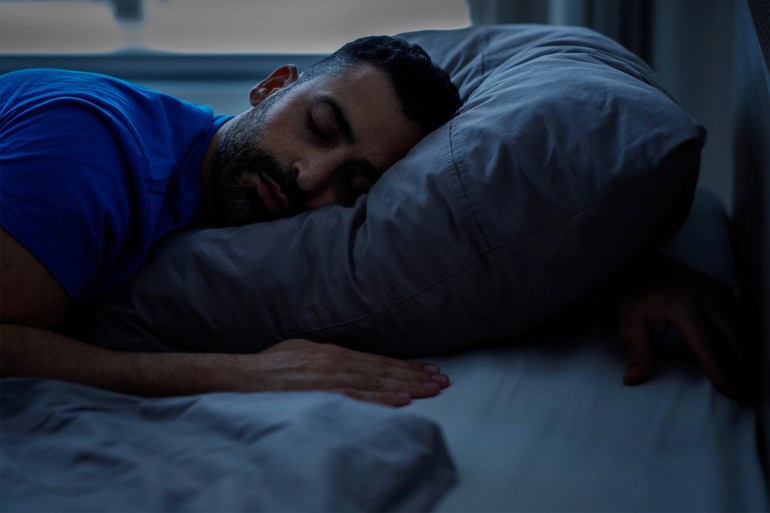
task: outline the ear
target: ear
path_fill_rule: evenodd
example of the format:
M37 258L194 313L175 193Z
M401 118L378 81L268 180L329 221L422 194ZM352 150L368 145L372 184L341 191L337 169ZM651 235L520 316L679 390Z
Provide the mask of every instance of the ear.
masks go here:
M274 71L265 79L251 89L249 93L249 101L252 106L256 106L274 92L287 86L297 81L299 75L296 65L288 64L278 68Z

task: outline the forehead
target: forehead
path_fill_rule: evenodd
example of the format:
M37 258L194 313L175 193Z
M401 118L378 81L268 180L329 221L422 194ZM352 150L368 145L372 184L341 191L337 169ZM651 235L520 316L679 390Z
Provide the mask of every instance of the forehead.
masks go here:
M340 71L321 74L305 83L300 91L311 103L325 97L333 99L340 107L351 127L356 139L356 143L367 147L373 154L372 159L389 161L387 165L402 157L421 137L419 128L403 114L401 103L389 78L384 72L369 64L362 63L349 66Z

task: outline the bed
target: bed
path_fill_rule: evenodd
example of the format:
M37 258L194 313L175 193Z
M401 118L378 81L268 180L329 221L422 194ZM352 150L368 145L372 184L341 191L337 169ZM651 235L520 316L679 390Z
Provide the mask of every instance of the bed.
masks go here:
M120 289L84 310L76 333L84 339L118 349L250 352L298 336L409 358L427 358L440 364L453 383L438 396L394 410L323 392L244 394L222 393L180 398L145 399L50 380L2 379L0 510L9 511L766 511L768 507L768 204L768 20L759 3L746 3L737 12L736 66L751 72L736 74L736 212L731 218L717 195L696 183L705 130L675 104L644 63L616 44L585 28L525 25L477 27L457 31L409 33L402 36L423 45L453 76L466 103L454 120L429 136L352 207L334 207L261 226L184 232L157 248L146 266ZM622 385L627 356L611 301L597 299L577 317L568 315L641 255L655 250L729 283L742 299L758 373L759 407L745 406L717 393L675 330L660 341L654 377L641 387ZM312 283L311 298L299 298L299 284ZM343 236L328 243L330 226Z

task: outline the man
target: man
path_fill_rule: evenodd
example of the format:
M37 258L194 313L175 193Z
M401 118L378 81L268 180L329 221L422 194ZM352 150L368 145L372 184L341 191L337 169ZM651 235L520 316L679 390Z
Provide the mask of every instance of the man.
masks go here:
M235 225L272 219L335 203L347 203L370 188L373 182L423 136L448 120L460 104L456 90L447 77L419 47L389 38L365 38L349 44L299 75L293 65L279 68L248 93L252 109L233 119L213 115L210 110L105 77L37 70L0 78L0 163L2 178L0 334L2 375L51 377L144 395L169 395L224 390L332 389L362 399L396 405L437 394L449 381L434 364L400 361L302 340L288 340L256 355L126 353L92 347L55 332L74 302L96 298L128 277L144 259L152 242L174 231L196 223ZM632 272L618 293L621 330L629 346L630 364L624 379L629 385L644 381L652 372L654 339L670 324L679 327L716 387L731 396L740 396L740 356L734 298L724 285L670 261L660 260Z
M223 390L276 390L333 389L357 398L395 405L437 394L449 381L434 364L402 361L294 339L255 355L195 354L152 354L111 351L87 345L56 332L73 304L98 297L131 275L143 261L153 241L193 224L236 225L268 220L335 203L348 203L369 189L376 179L425 135L447 121L461 104L456 88L420 47L393 38L372 36L349 43L299 76L295 66L282 66L249 92L251 109L234 118L212 115L211 110L104 76L46 70L23 71L0 78L2 200L0 332L2 375L50 377L143 395L171 395Z

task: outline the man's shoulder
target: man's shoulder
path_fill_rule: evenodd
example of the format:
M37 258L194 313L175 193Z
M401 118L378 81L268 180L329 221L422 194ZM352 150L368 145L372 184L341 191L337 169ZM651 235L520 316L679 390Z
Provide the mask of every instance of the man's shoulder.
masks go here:
M0 77L0 95L4 116L39 105L55 107L59 101L77 99L96 107L117 113L143 112L142 110L132 109L131 106L143 102L152 102L156 96L163 96L163 94L115 77L95 73L56 69L31 69L12 72Z
M122 89L127 90L142 88L114 77L89 72L55 69L39 68L14 71L0 76L0 93L4 104L16 105L22 103L38 100L46 100L62 96L85 96L109 101L110 97Z
M2 120L3 140L27 144L45 142L35 152L40 156L59 153L67 155L69 160L77 156L77 148L89 147L88 153L105 165L118 159L126 159L130 168L145 170L152 167L164 182L181 163L173 160L176 155L195 155L204 149L208 137L216 128L217 118L209 108L180 100L158 91L114 77L87 72L52 69L31 69L11 73L0 77L0 116Z

